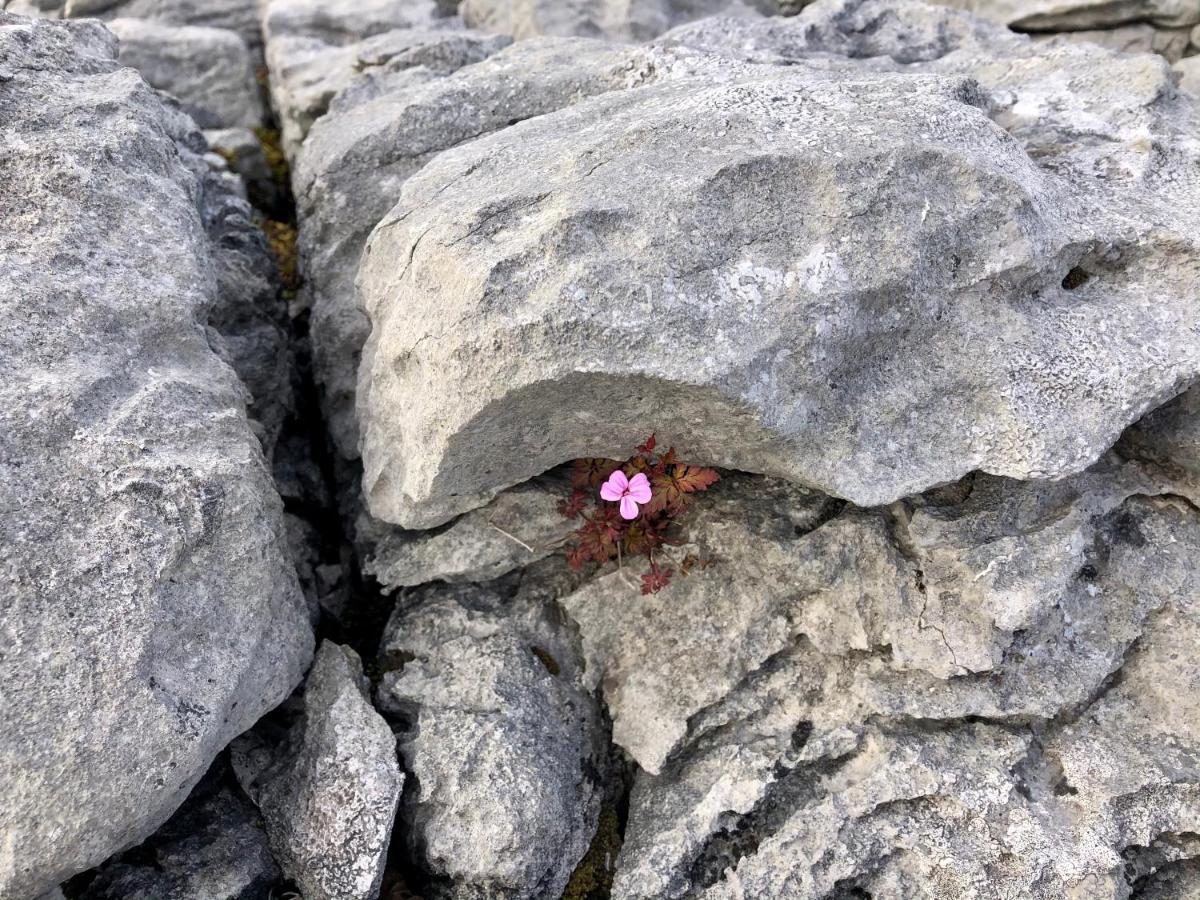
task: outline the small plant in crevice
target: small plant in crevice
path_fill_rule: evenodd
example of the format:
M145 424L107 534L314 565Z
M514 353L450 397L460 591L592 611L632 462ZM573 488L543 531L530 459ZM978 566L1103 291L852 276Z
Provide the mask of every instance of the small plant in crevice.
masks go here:
M679 461L673 447L662 453L656 452L656 438L652 435L628 460L586 459L575 460L572 475L572 495L560 504L560 512L569 519L582 519L583 523L570 537L567 558L572 568L579 570L590 564L601 564L615 560L622 569L626 557L645 556L649 561L649 570L640 577L642 594L654 594L669 584L674 571L661 565L654 553L665 547L679 543L678 520L688 510L693 494L706 490L720 479L714 469L690 465Z

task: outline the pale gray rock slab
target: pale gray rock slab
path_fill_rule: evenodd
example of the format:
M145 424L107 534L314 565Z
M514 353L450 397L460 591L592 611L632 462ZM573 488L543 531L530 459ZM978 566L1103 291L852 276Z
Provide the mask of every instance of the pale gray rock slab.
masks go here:
M976 605L991 606L1000 657L986 673L941 673L904 667L886 645L865 651L833 649L809 626L730 691L689 719L686 739L659 774L638 776L613 897L834 897L851 886L886 897L1128 897L1124 851L1179 832L1196 810L1195 713L1187 697L1200 674L1193 655L1182 651L1200 625L1200 594L1189 559L1200 544L1200 520L1170 478L1155 470L1111 462L1059 486L1037 486L978 476L958 496L920 497L906 513L896 509L895 545L909 563L911 584L930 601L915 621L958 651L967 629L944 612L951 602L970 618ZM725 616L685 617L657 646L687 647ZM622 658L622 673L654 662L640 658ZM841 603L852 611L858 602L852 592ZM1035 603L1028 602L1035 579L1041 590Z
M98 18L108 21L120 17L142 19L164 24L180 26L200 26L226 29L237 33L256 54L261 46L258 6L256 0L64 0L34 0L34 2L58 9L64 18Z
M371 0L367 2L318 2L314 0L267 0L262 7L262 24L273 105L280 120L285 152L292 158L312 124L325 113L333 96L351 82L362 66L356 45L370 38L382 36L391 31L415 28L461 28L461 22L453 18L442 18L432 0Z
M1041 40L1051 44L1060 42L1081 43L1092 43L1124 53L1157 53L1173 64L1181 59L1186 52L1190 41L1190 28L1163 29L1143 24L1137 24L1102 30L1072 31L1036 36L1035 40Z
M84 891L83 900L267 900L282 875L274 862L259 813L234 783L208 785L207 777L183 806L147 843L130 855L104 865Z
M444 78L431 76L428 66L392 71L373 77L368 71L338 97L329 116L314 127L297 160L294 178L301 229L300 240L307 276L306 291L311 301L314 368L332 438L340 454L351 459L358 457L359 426L355 414L355 391L360 353L371 326L355 301L354 285L362 250L370 231L395 203L405 181L441 151L534 116L545 114L596 94L637 85L652 59L645 51L580 39L547 38L524 41L501 51L507 41L470 32L441 35L438 42L468 40L477 55L491 57L470 66L470 57L456 57L466 66Z
M387 590L421 585L432 581L459 582L487 582L553 554L581 523L565 518L558 508L570 494L570 488L559 480L540 479L502 493L486 507L467 513L444 529L428 532L410 532L383 526L363 515L358 539L366 546L363 573L374 577Z
M291 692L312 655L312 635L286 547L281 505L245 409L248 392L210 344L216 332L204 324L230 297L221 288L222 251L213 244L208 218L229 198L207 173L201 137L189 120L116 59L116 39L97 23L57 23L0 14L0 80L3 84L0 201L7 213L0 241L0 302L9 304L1 342L0 580L4 581L0 673L0 835L0 895L26 900L146 837L174 812L223 746Z
M238 779L262 812L270 844L283 871L309 900L357 900L378 897L394 820L404 782L391 729L371 705L360 659L352 650L326 641L322 644L306 681L300 718L281 743L272 746L268 735L253 732L234 743L233 757Z
M413 856L432 875L442 880L446 897L558 898L595 832L603 790L604 733L596 701L584 687L578 651L570 634L542 602L507 601L491 588L472 585L426 587L399 603L381 643L381 665L386 671L379 692L380 704L412 725L401 737L400 750L416 786L405 800L403 816Z
M1190 56L1179 61L1173 66L1173 70L1180 75L1180 87L1195 96L1200 98L1200 56Z
M935 3L967 11L979 16L1003 23L1023 31L1077 31L1112 27L1134 22L1148 22L1165 27L1193 25L1200 21L1200 7L1192 0L1087 0L931 0Z
M121 16L105 23L120 39L119 61L137 69L151 85L178 98L184 109L202 129L251 128L262 125L264 113L254 73L251 53L244 40L233 31L203 26L183 26Z
M460 13L469 27L511 35L517 39L545 36L570 36L635 41L651 40L678 24L712 15L757 15L762 12L777 13L781 7L772 0L632 0L462 0Z

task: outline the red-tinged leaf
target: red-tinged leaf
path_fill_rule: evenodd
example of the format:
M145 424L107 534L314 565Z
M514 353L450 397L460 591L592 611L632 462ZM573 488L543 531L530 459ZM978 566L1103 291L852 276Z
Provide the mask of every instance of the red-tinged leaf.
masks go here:
M674 465L678 464L678 459L676 454L675 447L670 447L667 452L660 457L660 463L664 465Z
M596 458L578 459L574 463L571 481L573 488L588 490L599 488L620 465L618 461Z
M569 565L574 571L580 571L588 560L588 558L581 545L576 545L567 551L566 557Z
M672 572L670 569L662 570L652 564L651 570L642 576L642 595L648 595L655 594L669 585Z
M654 451L656 444L656 438L655 434L651 434L647 440L636 448L639 453L644 454L649 454Z
M588 493L581 489L576 489L571 495L569 499L560 502L558 509L563 516L568 519L574 519L578 518L586 507L588 498Z
M629 555L650 555L653 551L663 544L663 537L653 526L644 521L641 520L625 529L621 539L625 552Z
M705 491L720 479L719 475L714 469L685 465L676 465L672 477L682 493L691 493L699 491Z

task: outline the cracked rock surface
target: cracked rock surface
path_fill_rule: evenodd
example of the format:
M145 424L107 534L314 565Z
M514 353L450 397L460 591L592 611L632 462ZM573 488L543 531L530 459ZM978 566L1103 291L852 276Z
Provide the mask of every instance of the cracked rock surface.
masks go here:
M262 812L271 846L281 868L310 900L351 900L378 895L395 815L404 783L391 730L371 705L360 659L352 650L327 641L321 645L305 685L300 719L280 742L272 744L268 727L259 728L234 743L233 760L239 781Z
M558 897L593 837L600 806L604 745L599 710L589 690L571 635L538 599L545 586L535 574L523 593L510 600L492 588L472 585L428 587L398 604L381 644L381 664L386 670L379 693L382 707L407 719L410 728L401 735L400 751L416 785L405 801L403 813L416 860L443 882L441 895L458 898L492 897L523 898Z
M285 541L279 499L244 408L249 393L217 351L223 339L207 324L235 296L221 285L226 266L252 265L263 244L233 213L240 202L208 174L195 126L116 59L116 40L96 23L54 23L0 14L0 210L0 298L6 325L0 332L0 638L0 797L0 896L32 897L149 835L171 815L222 748L292 690L312 654L312 634Z

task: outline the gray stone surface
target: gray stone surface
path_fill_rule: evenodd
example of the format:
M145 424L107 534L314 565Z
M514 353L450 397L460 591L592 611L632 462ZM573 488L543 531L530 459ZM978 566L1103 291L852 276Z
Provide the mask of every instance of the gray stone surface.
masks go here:
M0 596L0 684L0 896L26 900L147 836L179 806L221 748L292 691L311 655L311 632L286 546L279 501L245 411L246 390L213 349L217 332L203 324L233 296L222 292L221 270L230 260L212 242L212 216L227 205L219 182L207 177L201 136L132 70L117 65L115 39L95 23L62 24L0 15L0 202L6 222L0 237L0 302L6 327L0 331ZM241 232L224 220L233 243Z
M1070 31L1044 35L1037 35L1036 39L1054 43L1061 42L1092 43L1122 52L1131 53L1135 52L1160 54L1170 62L1177 62L1187 51L1190 40L1190 28L1157 28L1143 23L1102 30Z
M531 117L541 115L599 93L636 85L649 58L644 51L594 41L550 38L521 42L497 54L505 41L465 32L447 34L444 40L471 41L463 48L479 56L494 56L473 66L469 55L455 57L463 68L446 78L431 77L428 67L365 76L343 93L330 115L316 126L298 158L294 177L313 322L314 365L332 437L340 453L349 459L358 457L359 428L355 415L355 389L361 350L370 326L354 299L354 282L367 235L398 199L403 183L441 151ZM435 36L418 31L412 35L436 47ZM409 39L400 32L386 37L391 40Z
M358 405L368 507L376 517L410 528L434 526L485 502L499 490L573 457L620 455L652 430L689 460L787 477L865 505L884 503L978 469L1016 478L1060 477L1092 463L1129 424L1200 375L1194 248L1199 205L1181 200L1197 191L1197 106L1169 89L1169 69L1154 56L1119 56L1086 44L1041 52L1026 39L947 11L915 4L828 0L790 19L762 20L768 38L787 25L789 45L766 41L768 54L796 65L681 77L609 94L444 152L406 182L399 205L377 226L363 256L359 295L373 326L359 369ZM757 22L745 22L726 49L741 53Z
M274 218L287 212L283 186L268 162L261 140L253 130L242 128L208 130L203 133L211 149L223 156L229 168L243 179L250 202L257 208Z
M1191 56L1177 62L1173 67L1174 71L1180 75L1180 87L1200 99L1200 56Z
M1166 27L1193 25L1200 21L1200 6L1192 0L932 0L932 2L956 8L1027 31L1075 31L1111 27L1133 22L1147 22Z
M388 590L421 585L432 581L459 582L487 582L545 557L561 548L567 537L581 523L565 518L558 508L571 489L558 479L539 479L502 493L487 506L466 514L444 529L430 532L410 532L381 525L365 515L360 519L358 540L367 547L363 570Z
M236 785L205 779L184 805L145 845L102 867L86 889L81 900L264 900L268 900L281 875L271 853L259 813ZM221 768L228 773L227 762Z
M183 26L123 17L105 23L120 39L119 61L137 69L151 85L178 98L184 109L200 127L210 129L260 126L263 121L263 111L249 48L239 35L229 30L200 26Z
M401 736L400 750L416 786L404 801L404 822L413 855L431 874L444 880L448 897L559 898L570 874L587 849L596 826L602 792L599 781L604 757L603 731L595 701L584 685L577 649L570 633L533 595L508 602L492 589L471 585L427 587L402 601L391 618L381 646L381 666L386 670L378 697L383 707L411 722L411 729Z
M750 630L738 629L745 597L773 591L786 574L757 564L763 546L785 545L783 526L771 541L739 539L735 553L719 543L745 527L735 504L755 504L740 487L730 499L729 521L719 527L702 508L692 553L714 553L715 561L648 600L614 591L608 602L639 606L640 636L634 641L596 604L565 597L566 607L578 609L590 674L602 682L620 742L623 722L679 721L687 728L660 772L638 775L613 896L619 898L704 897L708 898L843 897L853 887L878 897L1126 898L1136 870L1126 866L1130 853L1188 831L1200 809L1193 692L1200 670L1189 648L1200 636L1200 589L1191 560L1200 544L1195 498L1157 470L1111 462L1055 485L1029 485L983 476L875 514L849 509L793 541L792 597ZM678 658L713 660L723 639L722 659L758 658L742 678L710 678ZM882 550L863 552L862 539L879 516L891 522L874 540L894 556L895 576L875 578ZM680 719L677 698L704 691L703 706ZM839 565L839 578L820 578L814 593L806 579L815 567ZM737 576L741 594L720 596L713 586ZM762 511L749 517L779 524L787 515ZM660 603L687 612L671 619L658 611Z
M273 852L285 874L296 883L306 900L369 900L379 894L394 819L404 782L391 729L370 704L360 659L352 650L326 641L322 644L306 682L300 719L280 743L273 743L266 725L237 740L233 748L233 762L239 781L261 810Z
M433 0L336 0L265 0L261 16L273 105L281 123L284 150L292 158L313 122L324 114L332 97L350 82L365 63L360 57L357 44L372 37L387 41L386 32L415 28L462 27L456 19L441 20Z
M643 41L653 39L669 29L684 22L719 14L757 15L762 12L777 13L780 5L774 0L461 0L460 13L470 27L511 35L517 40L546 35L603 38L627 41Z

